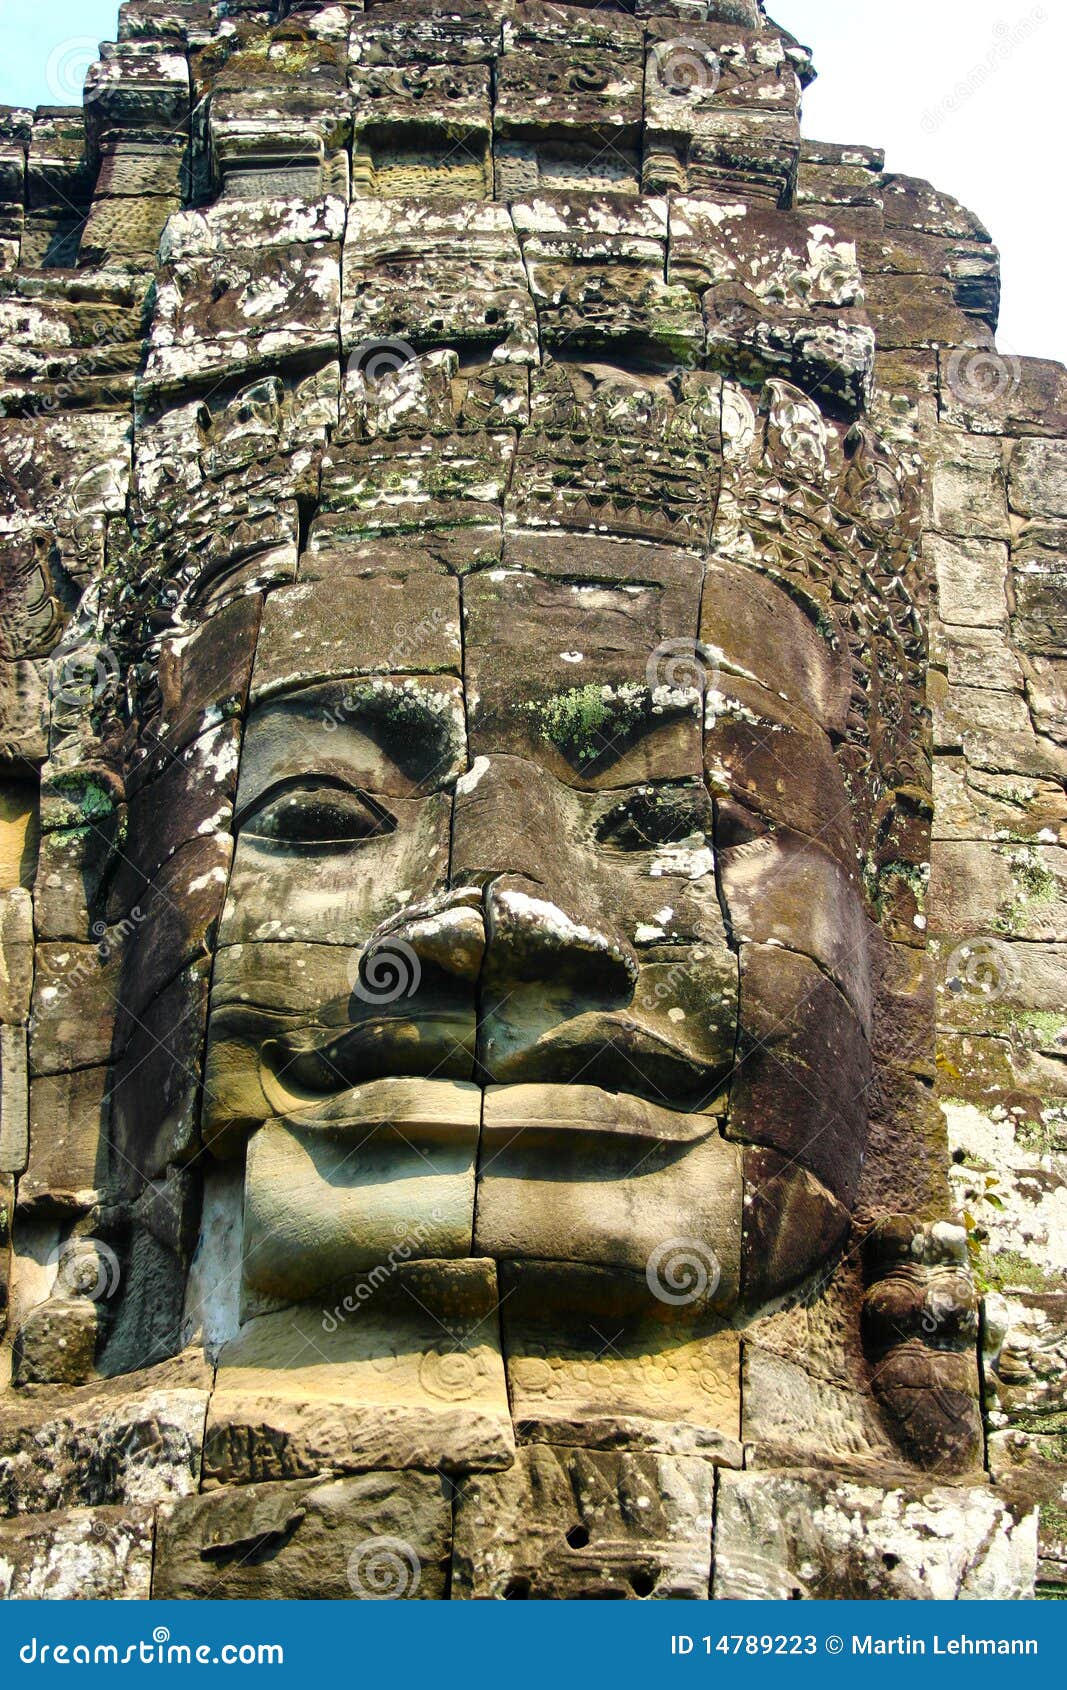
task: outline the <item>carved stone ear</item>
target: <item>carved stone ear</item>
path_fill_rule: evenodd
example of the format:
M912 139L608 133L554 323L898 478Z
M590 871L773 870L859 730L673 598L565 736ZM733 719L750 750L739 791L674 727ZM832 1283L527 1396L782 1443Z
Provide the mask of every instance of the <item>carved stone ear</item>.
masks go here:
M871 1386L888 1428L904 1454L923 1470L963 1474L981 1465L983 1452L978 1365L979 1303L968 1259L964 1227L946 1222L926 1223L910 1216L894 1216L877 1224L865 1242L864 1259L869 1285L862 1308L863 1343L871 1366Z

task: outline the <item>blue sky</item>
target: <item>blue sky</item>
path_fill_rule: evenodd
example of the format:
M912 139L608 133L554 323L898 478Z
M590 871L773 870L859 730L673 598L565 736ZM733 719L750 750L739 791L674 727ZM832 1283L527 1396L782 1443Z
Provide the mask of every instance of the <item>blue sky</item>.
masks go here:
M888 168L925 177L962 200L984 219L1003 252L1005 289L1000 342L1011 353L1067 359L1062 276L1067 255L1062 206L1063 91L1061 67L1067 55L1067 6L1060 0L786 0L770 0L775 17L814 49L821 78L807 94L804 131L814 139L871 143L886 147ZM0 0L0 103L75 103L97 40L114 35L118 0Z

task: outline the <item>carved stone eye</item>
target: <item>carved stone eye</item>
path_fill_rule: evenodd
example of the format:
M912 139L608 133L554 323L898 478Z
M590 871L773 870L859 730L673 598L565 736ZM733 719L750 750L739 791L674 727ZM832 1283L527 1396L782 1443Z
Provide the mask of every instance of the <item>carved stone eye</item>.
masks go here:
M395 831L396 821L374 801L354 790L325 786L288 788L261 804L245 824L242 831L255 837L285 844L323 846L361 843L373 838L382 837Z
M685 842L694 836L710 833L712 822L710 801L702 788L641 790L613 808L599 823L596 836L598 843L611 849L626 851L642 851Z

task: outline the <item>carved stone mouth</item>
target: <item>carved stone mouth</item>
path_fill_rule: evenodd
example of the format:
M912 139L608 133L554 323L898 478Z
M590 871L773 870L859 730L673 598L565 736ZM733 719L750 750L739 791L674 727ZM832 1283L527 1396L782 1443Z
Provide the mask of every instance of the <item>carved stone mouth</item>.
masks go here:
M356 1026L339 1031L333 1027L291 1028L264 1042L260 1051L260 1073L264 1093L277 1113L285 1114L357 1092L368 1084L402 1077L473 1080L476 1058L473 1014L457 1003L421 1004L417 1021L409 1012L372 1014Z
M734 1028L724 1026L719 1062L709 1064L707 1051L646 1024L633 1011L591 1012L559 1019L555 1024L518 1025L491 1013L479 1027L455 1000L420 1002L417 1014L378 1014L343 1032L319 1027L286 1032L264 1043L260 1055L261 1082L266 1099L280 1116L311 1109L359 1092L372 1083L407 1077L424 1081L468 1081L483 1089L532 1085L620 1092L666 1110L703 1110L724 1088L731 1068Z
M687 1144L718 1128L719 1110L685 1113L651 1103L635 1094L587 1084L486 1084L396 1076L367 1082L281 1111L278 1118L307 1131L338 1134L364 1127L367 1134L444 1139L468 1126L472 1118L489 1134L513 1133L542 1138L571 1133L643 1140L660 1144ZM286 1102L295 1104L295 1094L287 1093Z
M723 1268L722 1307L736 1297L742 1198L740 1151L723 1138L715 1114L682 1114L629 1095L582 1085L477 1086L470 1082L395 1078L370 1082L264 1123L249 1142L245 1193L245 1281L258 1294L290 1301L310 1296L350 1274L367 1273L400 1260L482 1259L548 1261L614 1268L639 1277L664 1238L703 1238Z

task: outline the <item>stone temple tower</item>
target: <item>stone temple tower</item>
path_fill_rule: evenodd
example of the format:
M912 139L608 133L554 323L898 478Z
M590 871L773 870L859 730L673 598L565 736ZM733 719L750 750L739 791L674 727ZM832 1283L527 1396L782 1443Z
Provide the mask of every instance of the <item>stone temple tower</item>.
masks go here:
M1063 1593L1065 1574L1067 772L1067 385L1062 367L997 353L998 254L983 226L951 197L886 170L876 148L803 140L799 116L811 55L754 0L631 0L625 4L126 0L76 109L0 110L0 1594L196 1597L981 1597Z

